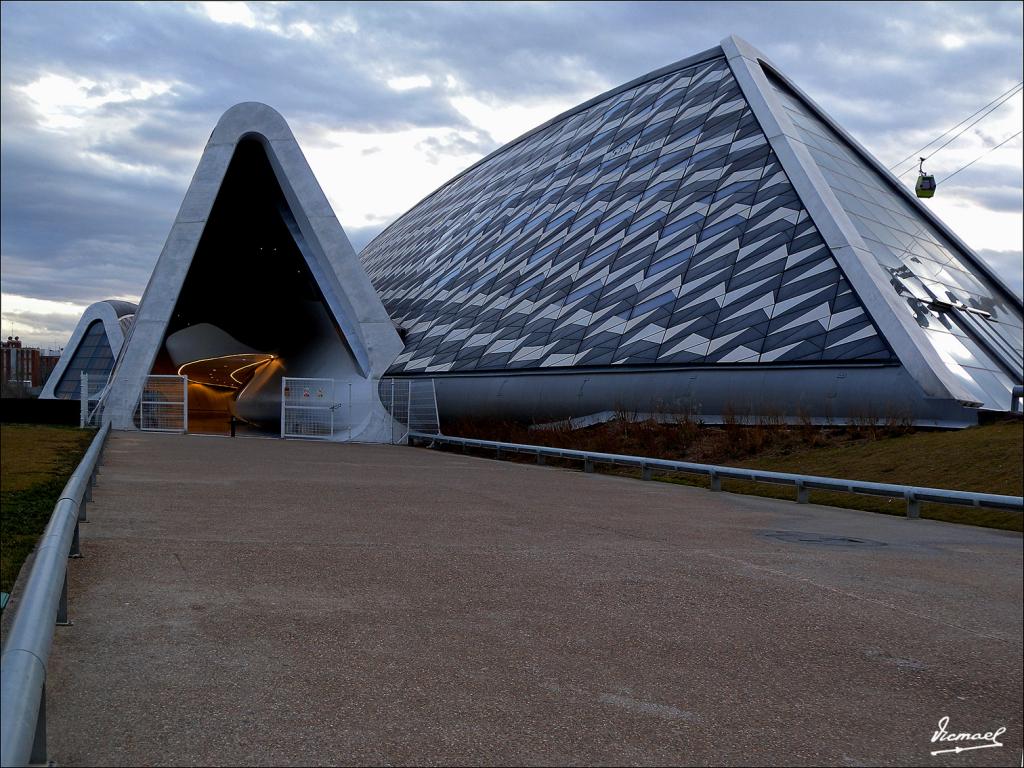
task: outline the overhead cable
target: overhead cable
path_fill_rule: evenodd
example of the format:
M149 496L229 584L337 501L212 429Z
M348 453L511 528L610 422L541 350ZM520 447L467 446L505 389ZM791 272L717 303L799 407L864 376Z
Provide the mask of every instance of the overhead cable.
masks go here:
M937 182L939 184L946 181L972 165L976 162L1015 138L1021 136L1024 130L1022 130L1004 140L998 144L990 148L973 160Z
M944 132L940 135L889 168L889 170L894 172L896 168L909 160L919 157L923 151L984 111L988 110L985 114L959 132L948 141L925 157L925 159L933 155L975 124L985 117L1015 95L1024 85L1024 81L1018 83ZM903 171L900 176L905 175L912 167Z

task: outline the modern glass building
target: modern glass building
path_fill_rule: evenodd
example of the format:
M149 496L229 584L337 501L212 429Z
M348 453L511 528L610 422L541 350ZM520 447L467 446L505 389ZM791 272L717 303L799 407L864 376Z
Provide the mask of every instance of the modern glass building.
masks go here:
M731 37L720 46L632 81L565 113L492 154L430 195L379 235L360 255L389 312L405 331L405 349L390 370L397 375L436 377L446 410L525 416L613 409L695 411L713 419L725 411L819 417L880 416L970 423L968 408L1008 409L1013 385L1022 380L1022 317L1020 300L912 194L806 96L746 43Z
M214 129L121 351L91 342L101 327L84 319L53 387L72 393L74 370L114 365L104 415L129 429L147 375L190 372L214 421L224 421L217 408L266 425L280 414L284 377L327 377L349 394L346 439L385 439L392 417L380 399L382 377L434 381L440 418L493 417L542 421L613 413L686 414L712 423L733 416L836 422L873 417L952 427L976 423L980 412L1010 410L1013 388L1024 380L1024 308L1019 297L918 199L759 52L733 36L720 45L631 81L566 112L489 155L435 191L382 232L357 257L283 118L264 104L246 103L230 108Z

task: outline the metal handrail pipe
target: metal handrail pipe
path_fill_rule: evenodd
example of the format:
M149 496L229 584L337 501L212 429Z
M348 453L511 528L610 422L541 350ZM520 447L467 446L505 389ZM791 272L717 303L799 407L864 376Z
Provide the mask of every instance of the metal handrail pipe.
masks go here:
M28 765L32 760L39 710L39 696L43 695L46 673L44 662L30 652L18 649L4 652L2 657L3 669L1 713L2 721L2 742L0 746L0 762L4 767Z
M854 480L678 461L639 456L614 454L458 437L410 431L410 438L503 451L534 454L560 458L568 458L586 461L640 466L645 469L659 469L705 475L713 477L780 484L820 490L832 490L863 494L906 498L910 501L926 501L989 508L1024 513L1024 497L936 488Z
M70 499L77 503L81 501L83 497L102 450L104 441L110 430L110 423L103 426L90 445L78 466L71 475L60 495L59 499Z
M33 561L22 592L17 602L16 611L0 657L0 766L18 766L45 760L45 719L40 717L44 710L46 668L57 620L66 591L67 561L75 537L81 500L110 430L109 423L99 431L56 504L47 526L36 547Z
M67 561L78 510L72 502L62 499L51 518L47 531L36 550L34 562L0 659L0 764L5 766L25 765L29 762L36 733L36 724L45 682L47 661L52 643L67 565Z

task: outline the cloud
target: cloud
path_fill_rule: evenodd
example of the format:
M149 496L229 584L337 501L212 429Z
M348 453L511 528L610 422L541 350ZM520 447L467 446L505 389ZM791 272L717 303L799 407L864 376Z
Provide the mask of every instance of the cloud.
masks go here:
M497 145L476 131L457 129L441 132L431 128L411 128L394 131L318 131L313 141L304 141L302 126L296 126L297 137L314 172L345 229L386 224Z
M201 2L197 4L199 9L211 20L223 24L236 24L248 28L253 28L257 26L256 16L246 2L235 2L221 1L219 2Z
M999 251L985 249L978 251L978 255L982 258L1001 276L1008 287L1015 292L1019 298L1024 298L1024 251L1019 250L1013 251Z
M386 81L388 86L394 90L401 91L409 90L419 88L426 88L432 86L432 81L430 77L426 75L411 75L413 76L397 77L390 78Z
M103 298L141 294L210 132L225 108L245 99L267 102L285 114L353 243L360 247L402 212L497 146L610 87L712 46L733 32L755 44L884 162L895 163L1022 78L1021 4L1001 3L888 4L882 14L876 5L856 3L488 3L6 3L0 4L2 218L0 241L5 293L85 304ZM956 176L930 203L970 245L996 254L1021 251L1020 142L1012 142ZM928 161L939 178L958 169L1019 128L1024 116L1019 95ZM1000 256L995 267L1012 278L1020 273L1011 260Z
M465 95L450 99L453 106L473 124L482 128L500 144L506 143L574 106L578 99L550 99L529 104L504 104L500 102L488 102L472 96Z
M86 306L65 302L54 302L5 293L0 298L2 309L2 320L0 320L0 332L5 336L17 336L31 343L44 344L59 348L72 333Z
M486 139L479 134L469 134L455 131L442 135L434 135L428 136L414 146L425 156L430 163L437 164L443 156L468 157L484 155L498 148L498 143Z
M381 222L380 224L360 227L354 226L346 227L345 231L354 249L358 252L375 237L382 232L388 222Z
M958 191L961 197L974 203L982 208L993 211L1018 214L1024 206L1024 194L1021 187L1005 186L964 187Z

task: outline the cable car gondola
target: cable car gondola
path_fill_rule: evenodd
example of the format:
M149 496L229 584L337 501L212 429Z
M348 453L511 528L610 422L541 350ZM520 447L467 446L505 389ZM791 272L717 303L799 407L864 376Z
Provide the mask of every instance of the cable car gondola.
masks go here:
M916 194L918 198L932 198L937 187L934 176L935 175L927 174L923 171L923 162L925 158L920 158L919 175L916 184Z

